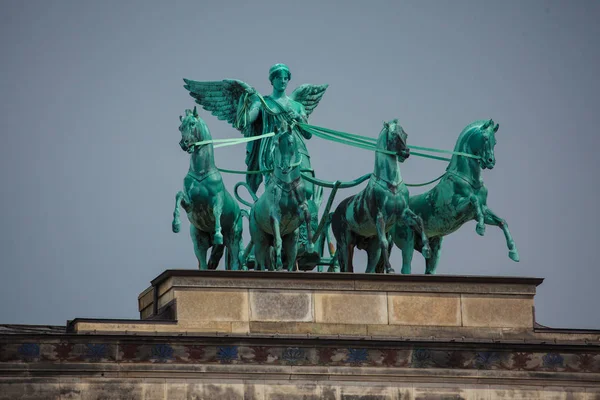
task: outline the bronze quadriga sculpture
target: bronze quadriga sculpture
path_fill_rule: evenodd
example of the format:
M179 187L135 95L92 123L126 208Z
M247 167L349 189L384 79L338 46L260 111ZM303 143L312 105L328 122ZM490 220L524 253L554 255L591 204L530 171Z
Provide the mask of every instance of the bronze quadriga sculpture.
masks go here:
M190 224L190 233L194 247L194 251L198 260L199 270L216 269L226 247L226 269L236 270L240 269L240 256L242 237L242 220L239 206L237 202L225 188L221 175L215 165L212 140L209 130L195 110L185 110L185 117L180 117L181 123L179 129L181 133L180 147L190 154L190 166L187 174L184 179L184 191L177 192L172 228L173 232L179 232L180 228L179 211L179 206L183 207L187 214ZM209 261L206 260L208 248L212 248Z
M172 231L179 231L179 204L187 212L194 249L201 269L215 269L226 248L226 269L232 269L309 270L317 266L329 265L329 271L353 272L353 250L357 248L368 251L367 272L394 272L389 259L394 244L402 250L402 273L410 274L414 248L422 253L426 260L426 274L434 274L439 261L442 239L470 220L476 220L476 232L483 236L486 224L499 226L504 232L511 260L518 261L519 256L506 222L487 208L487 193L480 170L493 168L495 163L494 149L498 125L491 120L473 122L463 130L453 152L407 145L407 136L397 120L386 122L377 139L307 124L308 117L317 106L328 86L303 84L287 96L286 90L292 74L286 64L274 64L268 72L273 92L264 97L249 85L239 80L199 81L184 79L185 87L198 104L221 120L225 120L242 133L244 138L213 140L205 124L194 109L181 118L181 148L191 154L190 169L184 180L184 191L177 194ZM375 163L373 172L352 181L329 182L318 179L312 168L305 141L314 136L374 151ZM251 210L242 210L224 186L213 156L213 147L247 142L246 171L220 171L246 174L246 182L237 183L248 188L255 203L246 202L236 194L237 199ZM425 186L404 183L399 166L410 154L449 161L446 172L437 179L439 183L430 191L410 197L407 186ZM334 212L330 212L337 191L356 186L368 179L368 185L357 194L342 201ZM251 240L242 256L242 214L248 217ZM318 216L324 187L333 188L320 221ZM453 154L451 159L409 151L411 149ZM329 228L336 237L336 249L331 248ZM325 243L329 243L330 258L324 258ZM264 180L264 192L259 198L256 193ZM210 246L212 250L208 263L205 257Z
M423 253L426 258L426 274L435 274L439 259L443 237L459 229L466 221L476 220L476 232L483 237L486 224L498 226L503 230L509 251L509 257L514 261L519 261L519 254L506 222L490 210L487 205L488 191L483 182L481 173L483 169L492 169L495 164L494 148L496 143L495 135L500 126L491 120L482 120L473 122L463 129L456 143L453 155L444 175L433 189L410 198L409 207L422 218L431 249L431 255ZM411 228L403 224L397 224L392 233L394 243L402 250L402 274L411 274L411 263L414 249L423 252L423 242L419 236L415 236Z
M396 119L385 123L377 141L374 170L366 187L356 195L345 199L338 206L332 216L331 227L337 243L336 257L343 272L353 272L352 256L354 247L366 250L368 255L367 273L375 272L376 267L381 259L387 272L393 272L389 260L388 233L398 219L417 232L423 232L423 222L408 208L409 193L403 181L398 162L403 162L410 156L406 141L407 135ZM427 248L427 238L422 234L425 252Z

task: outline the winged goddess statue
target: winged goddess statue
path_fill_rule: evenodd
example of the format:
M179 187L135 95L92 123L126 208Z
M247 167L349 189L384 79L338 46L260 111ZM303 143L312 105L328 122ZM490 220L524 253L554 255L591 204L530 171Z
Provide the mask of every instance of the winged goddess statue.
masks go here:
M219 81L196 81L184 79L185 87L198 104L221 120L225 120L241 132L246 138L272 132L281 126L282 121L293 127L293 132L296 137L302 159L300 165L303 170L311 170L310 157L304 139L311 139L311 134L300 128L296 122L308 123L308 117L319 103L328 86L327 84L321 85L304 84L295 89L290 96L286 96L286 89L291 77L290 69L287 65L279 63L272 66L269 71L269 79L273 87L272 95L261 96L254 88L242 81L231 79ZM272 136L258 140L249 142L247 146L246 163L248 171L268 170L272 168ZM246 180L251 189L256 193L263 179L269 180L269 173L246 175ZM307 199L311 199L314 189L312 183L305 182Z

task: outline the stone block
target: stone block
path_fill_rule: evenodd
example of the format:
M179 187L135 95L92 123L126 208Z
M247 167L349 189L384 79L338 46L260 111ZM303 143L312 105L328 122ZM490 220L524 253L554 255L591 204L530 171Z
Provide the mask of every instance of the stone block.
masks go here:
M154 287L150 287L145 290L138 296L138 300L139 310L140 311L153 304L154 298Z
M313 310L312 293L309 291L257 290L250 290L249 293L251 321L295 321L302 322L313 321Z
M220 381L216 381L210 382L196 383L190 384L187 389L187 399L192 400L206 400L210 399L221 400L244 400L244 385L241 383L231 383Z
M188 383L180 382L175 382L169 381L166 386L166 391L165 400L187 400L188 398L187 391Z
M166 397L166 388L167 384L164 379L145 379L142 384L143 390L143 400L170 400Z
M300 382L300 381L294 384L277 384L265 385L264 396L264 400L321 400L320 391L320 386L313 382Z
M370 292L315 292L314 296L315 310L315 322L320 323L355 324L388 324L388 319L387 298L386 293Z
M147 323L136 323L133 319L131 323L127 322L78 322L75 326L75 330L77 333L96 332L96 333L103 332L173 332L179 330L175 324Z
M235 322L231 322L231 331L232 333L245 334L250 332L250 327L249 322L239 322L233 321Z
M177 317L178 323L182 326L192 326L199 321L249 321L248 302L248 292L245 290L234 290L220 289L218 290L206 289L193 291L181 290L175 291Z
M164 306L170 302L174 299L174 290L169 290L164 293L158 298L158 307L159 309Z
M462 295L461 300L462 325L466 327L490 327L513 328L533 328L534 321L533 316L533 298L520 296L492 296Z
M297 322L250 322L250 333L278 334L302 334L325 335L336 335L363 336L367 334L367 325L359 324L337 324Z
M350 386L342 386L340 392L340 400L396 400L396 397L390 387L373 385L358 385L358 383Z
M576 400L583 399L586 397L574 397L573 393L562 390L560 387L555 389L542 387L536 388L518 388L489 389L490 395L489 400L496 400L503 399L518 400Z
M446 294L423 294L397 293L389 292L388 297L389 324L408 325L435 326L461 326L460 301L460 295Z
M188 288L231 288L254 289L275 289L298 290L354 290L355 280L323 279L305 279L305 272L270 272L269 275L273 279L257 279L251 275L261 272L246 272L244 273L233 273L231 277L212 277L208 276L196 277L188 277L182 276L170 278L173 279L172 283L175 288L183 287Z

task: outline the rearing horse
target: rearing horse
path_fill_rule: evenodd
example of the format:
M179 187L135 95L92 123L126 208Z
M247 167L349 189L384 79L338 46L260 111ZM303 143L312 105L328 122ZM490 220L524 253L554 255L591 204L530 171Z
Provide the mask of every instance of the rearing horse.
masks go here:
M204 121L198 116L196 108L192 110L185 110L185 117L180 117L181 124L179 128L182 138L179 144L183 150L191 154L189 171L184 179L184 191L177 192L172 229L176 234L180 229L179 208L180 204L187 213L190 224L190 232L200 270L216 269L223 254L223 247L227 248L226 259L226 269L240 270L240 256L242 236L242 221L239 205L225 188L221 175L215 165L212 140L209 130ZM209 263L206 262L207 249L212 247Z
M251 238L254 245L257 268L262 270L266 267L270 270L275 269L280 270L285 266L289 272L294 269L298 249L299 227L304 222L307 227L307 253L313 253L312 232L310 225L311 217L307 203L305 190L300 168L302 161L302 156L298 149L297 139L283 122L282 127L283 131L277 134L273 139L273 171L266 184L264 193L257 199L250 212L250 219L249 223Z
M481 169L492 169L495 164L494 148L496 143L495 134L500 126L491 120L478 120L465 127L459 136L454 151L464 154L454 154L444 176L433 189L410 198L409 206L422 218L432 253L426 260L426 274L434 274L439 260L443 237L457 230L467 221L473 220L477 221L476 232L483 237L485 230L485 224L494 225L501 228L505 236L510 258L514 261L519 261L518 251L505 221L490 210L487 206L487 189L484 185L481 175ZM411 274L411 264L414 248L421 252L423 245L417 236L416 239L411 228L402 224L397 224L392 231L393 242L402 250L403 265L402 274Z
M423 234L423 221L408 207L409 195L408 190L402 179L399 162L404 162L409 156L409 150L406 144L407 135L396 119L389 122L385 122L377 140L374 171L366 187L361 192L342 201L333 213L331 227L337 242L336 256L342 272L354 272L352 262L354 247L367 250L368 257L367 273L374 273L380 258L388 273L393 272L389 260L389 249L388 232L399 219L422 234L422 239L427 247L427 237Z

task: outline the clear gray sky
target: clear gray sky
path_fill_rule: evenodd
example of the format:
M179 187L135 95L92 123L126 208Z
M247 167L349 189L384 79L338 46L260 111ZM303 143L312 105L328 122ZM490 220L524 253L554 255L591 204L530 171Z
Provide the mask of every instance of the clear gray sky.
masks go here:
M290 90L303 83L331 85L311 117L312 124L375 137L385 120L397 118L409 134L409 144L452 149L460 131L473 120L492 118L498 123L495 169L483 171L491 209L507 220L520 251L521 263L510 261L501 230L489 226L484 238L477 236L473 221L445 240L438 273L545 277L536 299L537 322L554 327L600 329L598 244L599 211L598 113L600 104L600 3L596 1L319 1L171 1L2 1L0 11L0 264L2 271L0 323L59 324L76 317L137 318L137 296L162 270L197 268L185 219L181 234L170 232L174 198L187 171L189 156L179 149L178 117L195 104L182 85L182 77L198 80L240 79L269 94L268 67L279 61L291 66ZM308 144L315 170L320 178L350 180L373 170L373 153L314 138ZM406 182L422 182L441 175L446 163L412 157L401 167ZM215 150L218 166L243 170L244 146ZM202 115L216 139L239 136L238 131L203 110ZM422 274L425 264L417 254L412 271ZM394 250L392 260L399 271L400 251ZM240 177L227 176L229 189ZM364 254L356 254L357 264L365 260ZM338 200L355 192L347 189Z

